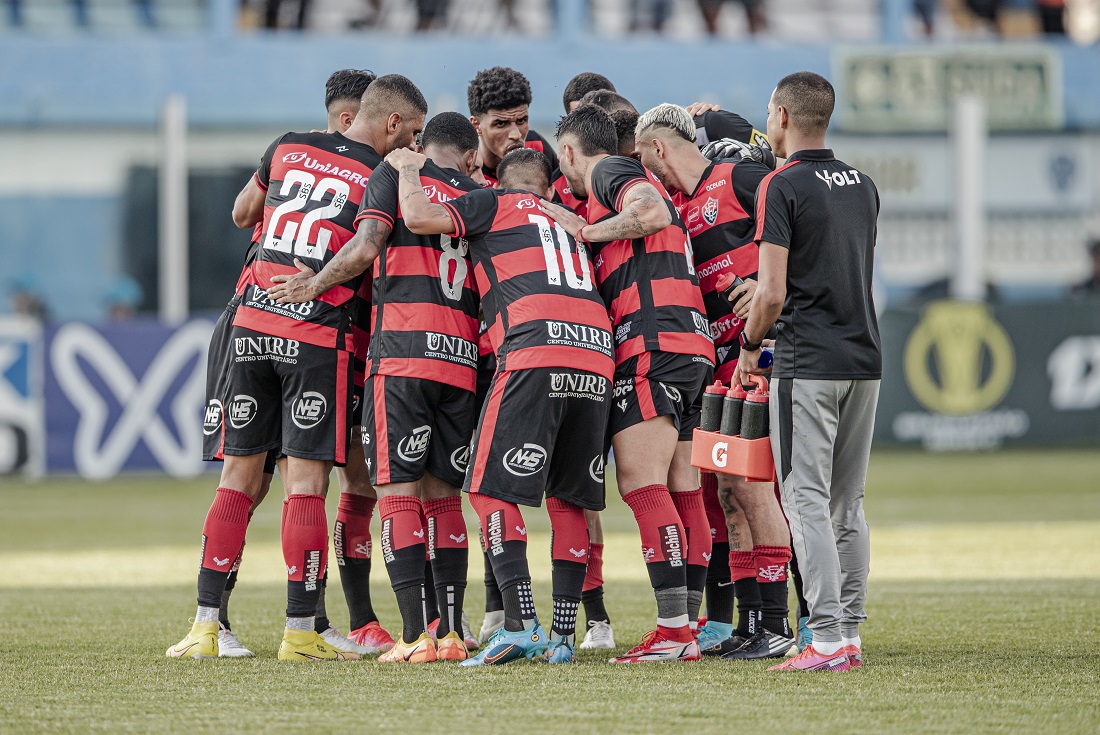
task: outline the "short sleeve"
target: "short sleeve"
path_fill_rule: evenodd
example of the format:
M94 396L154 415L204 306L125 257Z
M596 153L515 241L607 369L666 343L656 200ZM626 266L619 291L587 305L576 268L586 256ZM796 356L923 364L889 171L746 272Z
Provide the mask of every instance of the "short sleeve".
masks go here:
M271 167L276 150L286 136L287 135L283 135L271 143L263 155L259 165L254 175L254 179L259 187L266 192L270 183Z
M620 156L609 156L596 164L592 174L592 188L590 195L605 208L614 212L621 212L622 198L632 185L638 182L648 182L644 167L636 159Z
M757 228L755 238L756 243L767 242L789 249L796 204L794 193L785 179L772 174L765 178L757 192L756 199L756 210Z
M359 212L356 218L356 223L368 218L378 219L393 228L398 214L399 190L398 171L388 163L383 163L374 170L369 178Z
M746 213L754 213L756 193L761 183L771 172L766 166L755 161L746 160L742 159L733 165L729 176L730 184L740 204Z
M467 238L475 238L487 234L491 229L497 213L498 202L497 189L480 189L468 193L456 199L442 203L455 225L455 233L458 237Z

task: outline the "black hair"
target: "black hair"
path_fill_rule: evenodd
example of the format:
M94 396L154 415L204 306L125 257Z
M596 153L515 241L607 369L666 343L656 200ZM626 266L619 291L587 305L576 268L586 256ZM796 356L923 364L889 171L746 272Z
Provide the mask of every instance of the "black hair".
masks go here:
M424 96L415 84L406 77L396 74L391 74L379 77L371 83L364 94L362 104L370 113L389 115L403 105L411 107L422 115L426 115L428 107Z
M544 177L544 186L549 187L552 174L552 168L549 158L541 152L526 148L517 148L507 153L502 159L497 168L498 179L501 183L502 188L516 188L507 186L505 182L511 179L509 172L513 169L521 169L532 170L538 175Z
M530 85L526 77L516 70L499 66L479 71L468 86L468 104L471 116L480 117L492 110L507 110L530 104L532 98Z
M604 109L610 113L620 110L627 110L637 114L637 109L626 98L611 90L601 89L588 92L581 98L581 104L594 104Z
M826 132L835 104L835 91L830 82L824 77L812 72L797 72L784 77L777 84L774 95L776 104L785 108L792 120L795 127L808 132Z
M327 111L336 101L347 101L359 104L366 89L378 77L371 70L342 69L335 72L327 79L325 90L325 106Z
M435 116L425 125L421 138L421 144L426 147L432 144L451 147L462 153L477 149L479 140L476 130L468 118L457 112L443 112Z
M635 129L640 116L637 112L625 109L617 109L609 114L617 133L619 145L618 151L619 155L629 155L635 149Z
M587 93L598 90L608 90L612 92L617 91L613 84L605 76L592 72L583 72L573 77L566 85L563 95L563 103L566 113L570 112L569 107L572 102L579 102Z
M558 123L556 136L559 141L566 135L574 135L577 139L580 153L585 156L592 156L602 153L617 155L619 148L619 138L614 121L605 110L595 105L582 105L566 116Z

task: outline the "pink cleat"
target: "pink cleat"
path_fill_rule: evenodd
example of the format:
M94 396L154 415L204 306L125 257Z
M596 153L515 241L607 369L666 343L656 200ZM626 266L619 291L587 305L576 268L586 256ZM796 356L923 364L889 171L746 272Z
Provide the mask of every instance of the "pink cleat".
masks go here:
M818 653L810 643L802 652L780 664L769 668L768 671L828 671L840 673L849 671L851 667L849 660L847 649L843 648L834 654L828 656Z

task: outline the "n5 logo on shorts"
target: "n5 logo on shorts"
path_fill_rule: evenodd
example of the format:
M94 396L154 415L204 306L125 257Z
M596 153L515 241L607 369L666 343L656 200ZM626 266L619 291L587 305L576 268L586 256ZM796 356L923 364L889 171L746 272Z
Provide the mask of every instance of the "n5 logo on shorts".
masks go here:
M216 399L211 399L208 404L204 412L203 433L208 436L217 433L221 427L223 415L223 408L221 402Z
M313 391L306 391L293 403L292 418L295 425L302 429L309 429L315 426L323 420L327 411L327 401L321 393Z
M470 449L469 445L465 445L456 449L450 456L450 461L453 467L459 472L465 473L468 469L470 454Z
M542 470L546 463L547 453L545 449L539 445L532 443L525 443L522 448L514 447L508 450L504 455L503 462L505 469L511 474L522 477L531 476Z
M257 414L258 406L256 399L248 395L235 395L229 407L229 417L231 426L236 429L241 429L248 425Z
M428 449L431 435L431 427L427 425L422 425L414 429L412 433L401 440L398 446L398 454L402 460L413 462L421 459L426 453Z
M672 567L679 567L683 565L683 548L680 531L676 525L675 524L664 526L660 529L662 547L664 558Z

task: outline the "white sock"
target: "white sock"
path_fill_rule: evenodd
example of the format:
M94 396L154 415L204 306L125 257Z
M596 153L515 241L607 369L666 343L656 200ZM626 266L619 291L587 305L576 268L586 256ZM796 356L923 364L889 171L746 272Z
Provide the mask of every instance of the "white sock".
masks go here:
M815 651L824 656L830 656L839 652L845 644L843 640L839 641L830 641L826 642L820 641L815 637L812 644Z
M844 638L842 641L843 645L849 645L854 646L861 649L861 639L858 635L853 638Z
M687 613L672 618L664 618L658 617L656 621L658 626L675 629L681 628L690 625Z
M310 632L314 631L315 623L315 618L312 616L308 617L287 617L285 627L289 629Z
M198 606L195 618L195 622L213 622L218 621L220 609L216 607L210 607Z

